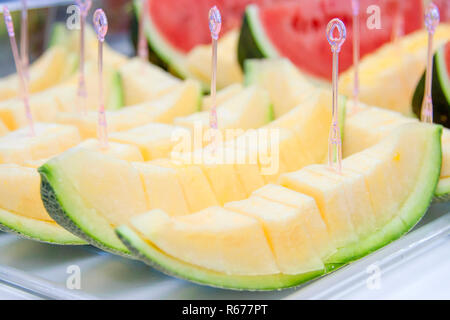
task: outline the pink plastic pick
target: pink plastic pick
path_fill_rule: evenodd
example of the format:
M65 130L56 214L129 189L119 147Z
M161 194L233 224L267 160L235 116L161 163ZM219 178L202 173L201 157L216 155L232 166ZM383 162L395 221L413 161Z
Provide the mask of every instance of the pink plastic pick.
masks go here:
M4 19L10 41L12 51L14 58L16 68L18 75L21 93L25 109L27 120L29 125L31 137L35 135L33 120L29 103L28 89L23 70L22 66L22 62L19 56L15 35L13 21L10 13L7 7L3 5L3 11Z
M145 61L149 60L148 59L148 49L146 37L145 32L145 20L147 16L148 12L148 0L142 0L142 7L140 17L139 26L138 47L138 56Z
M23 71L26 79L28 83L29 78L28 65L29 65L28 48L28 19L27 6L27 2L26 0L22 0L21 23L21 33L20 42L21 40L20 49L21 59L23 67Z
M85 30L86 18L92 4L92 0L77 0L76 2L79 7L80 11L80 54L79 75L79 79L77 97L77 105L78 111L82 114L86 114L87 94L85 79Z
M99 100L98 123L98 138L100 142L100 146L103 148L108 148L107 124L104 104L103 89L103 43L105 39L106 34L108 30L108 23L106 15L102 9L97 9L94 14L93 20L95 29L97 34L98 42L98 61L99 83Z
M328 161L330 167L334 168L339 172L341 172L342 166L342 152L338 111L338 72L339 60L338 58L341 47L346 38L346 29L344 24L341 20L334 18L328 23L326 31L327 40L331 46L331 50L333 54L332 85L332 121L329 138ZM334 35L336 31L338 35Z
M433 107L431 90L432 88L432 82L433 60L433 37L435 30L439 23L440 17L438 8L432 3L430 3L427 8L425 15L425 25L428 32L428 43L427 64L425 86L425 92L422 104L421 115L421 120L424 122L433 123Z
M359 0L352 0L353 24L353 47L354 81L353 98L355 107L358 107L359 103L359 69L360 47L360 5Z
M217 63L217 44L221 27L221 16L218 8L215 6L210 9L209 14L209 28L211 33L212 43L212 63L211 86L211 99L212 103L210 113L210 128L214 129L218 129L218 122L216 108L216 85Z

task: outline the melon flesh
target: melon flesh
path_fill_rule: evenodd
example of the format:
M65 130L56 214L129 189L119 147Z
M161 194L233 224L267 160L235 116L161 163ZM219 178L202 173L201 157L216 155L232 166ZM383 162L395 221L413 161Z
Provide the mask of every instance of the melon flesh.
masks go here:
M242 84L240 83L234 83L222 89L217 91L215 98L215 101L216 105L220 105L231 98L242 92L243 88ZM209 95L203 97L202 106L202 111L208 111L211 107L213 103L212 97Z
M40 177L38 172L32 168L28 168L15 164L2 164L0 167L0 181L3 181L0 185L0 208L9 212L35 219L45 221L53 221L48 215L42 203L39 192L40 184Z
M21 164L28 160L34 160L51 157L66 150L80 142L80 136L76 127L64 125L35 123L35 136L30 136L30 130L28 127L11 132L0 138L0 163L12 163Z
M241 83L243 79L242 71L238 62L236 53L239 34L238 30L232 30L220 37L217 48L217 75L216 84L218 89L225 88L225 87L234 83ZM191 50L186 57L186 67L190 74L204 83L206 87L209 87L211 79L211 69L212 63L205 63L211 60L212 45L199 45Z
M181 82L181 81L163 70L139 58L131 58L128 62L121 66L119 70L124 88L125 96L125 106L133 105L142 103L154 99L170 92L177 88Z
M190 213L189 207L185 197L183 187L178 177L177 169L150 163L133 163L132 165L137 169L144 183L145 193L150 209L161 209L171 216L182 215L186 215ZM177 198L177 201L172 200Z
M65 162L65 168L62 168L65 179L72 185L76 191L82 194L83 200L89 207L94 209L101 215L107 218L110 223L117 226L126 222L133 215L148 211L148 205L144 190L143 184L138 171L131 166L129 162L111 157L101 153L82 148L75 148L49 161L54 163L61 162Z
M114 132L127 130L153 122L171 123L175 117L186 115L197 111L200 101L200 88L197 82L188 80L177 86L174 90L156 99L138 105L127 107L117 111L106 112L108 132ZM71 124L77 126L83 139L96 137L97 131L98 116L97 112L92 111L82 116L77 112L59 114L56 120L58 123Z
M131 162L132 161L144 161L143 157L138 148L132 145L128 144L114 142L108 141L108 144L106 148L102 147L99 140L95 139L87 139L75 147L78 148L82 148L98 152L111 157Z
M8 133L6 132L10 132L9 131L5 124L0 120L0 137L6 134Z
M126 143L138 147L143 156L144 160L147 161L159 158L168 157L173 148L178 142L174 138L177 133L183 133L188 134L189 132L185 128L168 124L156 123L151 123L146 125L138 127L125 131L117 132L113 133L109 136L110 140L122 143Z
M391 42L384 45L374 53L365 57L359 63L360 85L359 99L364 103L400 112L405 115L409 116L413 116L413 111L411 105L412 96L426 66L427 57L427 31L424 29L403 37L395 42ZM341 93L352 97L353 87L354 70L352 68L341 74L339 82L339 89ZM434 40L433 45L436 49L450 39L450 24L441 23L437 28L434 34Z
M226 203L223 208L230 210L258 219L262 224L269 243L272 249L279 269L282 273L289 274L296 274L319 270L324 268L323 264L317 253L313 248L311 238L307 229L304 215L299 209L258 197L251 197L245 200Z
M288 59L269 59L265 60L247 60L245 63L245 81L246 85L257 84L268 91L273 105L275 118L278 118L289 111L296 106L303 102L315 89L305 77L301 75L293 64Z
M261 224L255 219L218 207L211 207L195 214L178 217L170 217L164 212L160 210L154 210L132 219L130 224L159 248L170 255L192 264L202 267L231 274L244 275L259 275L279 273L275 260L265 236Z
M74 60L70 56L71 54L62 47L58 46L53 46L44 52L44 53L37 61L30 65L29 72L30 79L29 82L29 93L35 93L46 89L60 82L69 76L75 69ZM19 95L19 84L17 74L13 74L0 80L0 101L16 97Z
M305 227L310 237L311 243L316 251L320 258L324 260L336 251L336 250L331 241L325 224L321 216L317 205L314 199L308 196L278 185L272 184L268 184L252 193L255 196L281 203L299 210L305 223Z
M306 170L300 170L295 172L285 174L280 176L279 183L283 186L298 192L305 194L314 198L320 210L321 215L327 226L328 231L337 248L342 247L359 240L352 222L351 212L349 204L347 201L343 182L338 182L328 175L321 174Z
M271 104L267 92L263 89L256 86L252 86L244 89L242 92L227 100L222 104L218 105L216 110L218 122L218 127L222 132L224 141L227 137L225 129L237 129L244 130L254 128L258 128L266 124L272 120ZM189 128L194 131L198 128L201 130L202 137L207 137L205 132L209 127L210 119L210 115L209 111L204 111L174 119L175 124Z

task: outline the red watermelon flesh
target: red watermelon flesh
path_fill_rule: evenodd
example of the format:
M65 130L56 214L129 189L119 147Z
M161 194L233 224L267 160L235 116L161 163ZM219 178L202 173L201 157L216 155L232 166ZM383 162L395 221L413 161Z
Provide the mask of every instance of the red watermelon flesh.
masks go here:
M445 53L445 60L447 69L447 73L450 77L450 42L448 42L445 47L444 50L445 50L444 55Z
M211 39L208 24L208 10L216 4L222 16L222 24L221 35L230 29L240 27L243 14L247 5L253 3L262 6L269 5L275 3L295 1L296 0L151 0L149 6L150 15L159 32L177 49L185 53L189 51L196 45L210 43Z
M342 48L339 56L340 62L339 69L343 71L351 67L353 62L352 43L352 11L350 0L300 0L293 3L284 3L260 9L261 19L268 36L281 54L291 59L300 69L322 78L331 79L332 65L332 58L329 44L326 39L325 32L327 23L333 18L338 17L343 21L347 28L347 38ZM404 33L407 34L422 27L423 23L423 15L422 0L399 1L395 0L360 0L361 17L360 24L360 47L361 57L375 50L385 43L391 40L395 14L398 10L404 22ZM366 12L367 7L374 4L380 6L381 29L369 30L366 23L369 16Z

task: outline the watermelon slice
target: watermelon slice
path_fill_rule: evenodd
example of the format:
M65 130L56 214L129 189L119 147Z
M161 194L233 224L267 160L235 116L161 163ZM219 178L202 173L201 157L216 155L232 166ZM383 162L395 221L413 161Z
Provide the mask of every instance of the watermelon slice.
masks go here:
M208 13L210 8L215 5L219 8L222 18L222 22L221 35L225 34L229 30L239 27L241 23L243 14L247 5L254 3L260 5L265 5L275 2L286 2L295 0L196 0L194 4L191 0L166 0L162 1L149 1L149 14L146 22L145 29L149 44L150 54L150 60L154 63L168 69L179 76L186 77L189 73L184 64L183 59L186 54L197 45L211 43L211 38L208 25ZM141 1L135 0L134 5L136 16L140 18Z
M347 39L342 48L340 55L340 71L344 71L352 65L352 14L351 1L327 0L321 0L313 1L301 0L293 2L282 2L268 6L260 7L253 5L247 7L241 31L238 53L239 62L243 65L244 59L282 56L286 56L301 69L313 75L327 79L331 78L331 60L330 47L325 36L326 25L332 18L339 17L347 27ZM422 0L413 0L400 2L393 0L362 0L360 5L361 11L361 57L379 48L383 44L391 40L395 17L397 12L404 22L404 33L407 34L422 27L423 13ZM380 9L381 29L369 29L368 25L371 20L367 19L375 14L366 8L372 5L377 5Z

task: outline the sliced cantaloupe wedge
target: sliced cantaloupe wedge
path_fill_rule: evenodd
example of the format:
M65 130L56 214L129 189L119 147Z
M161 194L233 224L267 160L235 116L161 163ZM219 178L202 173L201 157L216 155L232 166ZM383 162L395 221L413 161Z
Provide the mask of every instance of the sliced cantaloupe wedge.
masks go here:
M83 193L88 191L82 188L72 189L72 185L76 185L83 179L74 173L64 173L72 170L71 161L87 164L92 161L96 162L96 175L101 175L114 170L115 162L111 159L103 161L100 156L75 151L53 158L39 169L42 175L46 194L55 194L54 198L47 196L45 201L51 202L47 206L50 215L60 224L94 245L115 253L127 253L117 238L113 240L115 218L108 222L108 206L102 208L101 202L111 202L120 201L121 197L116 191L119 187L126 189L128 183L135 183L129 190L139 187L150 208L155 209L159 202L151 202L163 192L168 192L173 202L185 202L179 212L173 213L177 206L163 205L169 215L184 215L187 206L188 213L194 213L208 207L244 198L269 181L275 181L281 173L299 169L304 165L321 162L325 158L327 147L327 139L331 114L329 103L330 94L325 91L319 91L315 95L278 120L279 127L271 125L265 128L293 132L293 134L287 134L285 138L291 140L281 144L281 152L288 160L290 148L299 149L308 161L303 161L299 155L297 166L291 161L289 169L283 163L271 172L264 171L277 161L279 155L270 148L262 148L268 145L267 135L254 145L237 143L247 138L237 138L234 145L229 140L224 148L243 155L244 161L220 164L214 163L210 167L205 163L185 162L185 156L172 159L159 159L148 162L149 166L157 166L174 170L159 170L154 167L145 171L145 163L141 165L126 164L141 175L141 185L123 178L117 187L103 181L103 188L96 187L98 198L103 192L103 200L99 202L96 215L89 207L85 208ZM151 187L153 179L160 182L162 174L167 174L168 182L162 190ZM129 215L138 215L144 206L137 202L134 206L131 202L123 201L134 207L126 210ZM66 198L65 184L66 179L71 192ZM100 229L109 228L109 230L95 231L97 222L101 224ZM305 146L311 146L311 150L300 148L299 141ZM183 193L176 185L175 174ZM343 105L340 112L346 112ZM314 121L314 125L309 125L309 121ZM64 205L67 200L71 205ZM175 186L172 191L170 186ZM123 162L124 170L126 166Z
M44 53L39 59L30 66L29 71L30 80L29 81L29 93L35 93L46 89L57 84L66 79L76 70L77 61L76 56L68 51L64 47L58 46L54 46L45 51ZM0 79L0 101L13 98L19 96L20 90L17 74L14 74L7 77Z
M324 270L324 266L313 246L311 238L306 225L305 217L299 209L259 197L252 197L244 200L225 203L224 208L230 210L258 219L262 224L271 248L272 248L279 271L285 274L296 274L305 273L313 271Z
M168 93L154 100L137 105L126 107L117 111L106 112L109 133L127 130L153 122L170 123L177 117L193 113L198 110L199 104L201 100L201 91L198 83L192 80L188 80L176 86L173 92ZM57 123L69 124L77 126L83 139L96 137L98 117L97 112L91 111L85 115L81 115L77 112L65 113L60 113L56 119Z
M125 93L124 100L125 105L128 106L138 104L157 98L170 92L177 88L182 82L181 80L173 76L156 66L137 58L133 58L121 66L119 70L122 79L123 87Z
M35 136L31 136L30 130L28 127L11 132L0 138L0 163L12 163L21 164L28 160L34 160L51 157L66 150L80 142L80 136L76 127L72 126L53 124L36 123L34 126Z
M381 226L365 235L358 235L354 229L349 231L347 237L339 228L347 230L354 220L347 216L353 208L343 211L344 206L349 208L347 200L351 194L354 200L352 206L368 205L356 198L361 197L361 192L349 186L354 185L354 176L343 174L341 178L336 178L336 172L329 173L327 166L323 164L323 173L315 172L307 167L296 172L283 175L279 183L296 189L303 185L310 186L307 191L315 190L312 198L318 202L319 211L328 229L331 242L338 244L337 251L323 260L330 270L334 264L342 265L367 254L398 238L413 227L425 213L432 199L438 181L441 164L441 127L422 123L413 123L404 125L374 147L360 153L368 157L375 157L378 161L372 162L377 166L383 167L390 178L384 184L396 184L396 188L403 188L406 195L405 199L395 198L390 200L398 203L398 212ZM127 248L139 258L153 267L178 277L209 285L229 288L258 290L283 288L297 285L323 273L304 273L289 275L282 272L255 276L243 275L233 271L236 265L226 268L220 259L225 253L235 249L236 245L231 241L222 248L211 244L223 240L221 224L226 224L219 218L211 218L202 212L199 217L193 218L195 225L190 229L190 233L180 233L179 228L173 227L182 219L187 219L198 214L181 217L170 217L164 213L152 211L141 216L134 217L129 223L116 229L117 234ZM291 225L287 221L289 211L286 207L296 208L295 212L299 213L297 196L295 202L287 195L274 201L269 200L253 202L258 196L240 202L227 204L227 208L247 216L256 217L262 224L279 270L289 264L283 264L299 258L300 253L291 247L298 247L298 237L305 239L304 234L293 233L290 237L279 231L285 228L287 233ZM204 233L203 225L217 226L217 230L209 226L208 240L186 249L185 242L201 237ZM247 262L248 257L246 252L240 258L238 251L234 251L236 260L241 270L246 270L244 264L253 265L253 271L258 270L254 265L255 261ZM381 213L375 209L367 211L365 206L358 209L370 215ZM280 252L287 252L293 250L286 260L280 260ZM342 193L335 192L343 201L333 197L332 189L338 190L345 187ZM371 197L372 208L383 208L372 205L379 199L386 202L386 199ZM373 170L367 170L367 181L372 180ZM240 241L238 246L253 245L253 239L244 244ZM343 162L343 168L351 165L346 158ZM320 182L308 182L307 175ZM310 245L315 248L317 243L310 238ZM206 251L212 261L203 258ZM216 249L213 253L209 253L212 245ZM308 213L296 217L307 218ZM284 200L295 205L282 204ZM273 259L267 258L269 264L273 264ZM415 142L415 146L411 148L411 140ZM276 238L281 242L270 242ZM283 206L282 210L274 204ZM309 265L311 261L307 261L304 266ZM366 179L366 173L360 174ZM305 230L309 229L305 221ZM193 258L198 256L202 258L197 260ZM346 221L340 225L339 220ZM296 266L300 271L302 266Z
M157 246L174 257L178 257L187 262L213 270L240 275L260 275L278 273L278 268L262 227L258 220L218 207L213 206L191 215L176 217L170 217L164 212L160 210L154 210L142 215L138 216L131 220L133 226L147 237L155 242Z

